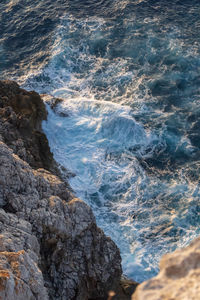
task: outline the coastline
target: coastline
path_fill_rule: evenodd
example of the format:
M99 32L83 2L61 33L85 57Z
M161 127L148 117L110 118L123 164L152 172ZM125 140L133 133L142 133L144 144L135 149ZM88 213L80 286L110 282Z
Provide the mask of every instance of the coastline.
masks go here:
M119 250L113 241L108 237L97 227L95 218L90 207L79 199L75 198L72 190L66 180L67 176L62 175L68 170L60 172L59 167L54 160L46 137L41 128L41 121L47 118L47 114L44 103L38 93L24 91L14 81L0 81L0 226L1 230L0 241L0 298L6 300L60 299L79 300L107 300L109 291L113 290L116 294L111 300L130 300L133 293L132 300L154 300L158 299L173 300L194 300L199 299L200 289L199 285L200 273L200 239L198 238L185 248L166 255L162 259L160 265L160 273L155 277L139 285L135 282L122 277L121 259Z
M0 81L0 105L1 165L1 208L3 232L1 246L1 252L8 251L4 257L8 262L10 255L18 255L18 261L19 269L25 267L29 272L29 281L33 281L33 277L37 274L40 279L40 285L35 291L29 283L23 289L23 273L17 278L11 264L6 273L10 275L7 281L5 276L2 287L3 299L10 299L6 295L12 295L13 299L24 299L17 296L20 289L26 294L27 299L34 295L35 299L63 299L64 296L68 299L107 299L108 291L113 290L119 295L114 299L129 299L137 284L128 280L120 281L122 273L119 249L110 238L105 236L102 230L98 228L92 211L83 201L76 199L68 183L63 180L63 176L50 150L47 139L41 128L41 122L48 117L45 106L39 94L21 89L14 81ZM12 220L17 230L20 223L24 223L23 227L18 237L17 247L9 223L4 222L3 217ZM29 228L28 234L37 246L21 243L27 233L24 229L24 226ZM26 256L28 266L21 265L21 256ZM11 276L21 288L16 288L16 284L11 287L10 280ZM37 266L37 272L31 273L30 269L34 262ZM11 238L7 243L7 236Z

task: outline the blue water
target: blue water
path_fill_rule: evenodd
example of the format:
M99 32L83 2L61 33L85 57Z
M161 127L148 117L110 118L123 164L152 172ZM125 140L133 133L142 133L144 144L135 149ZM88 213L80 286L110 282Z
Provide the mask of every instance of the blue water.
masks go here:
M160 257L165 253L186 245L199 234L200 222L199 186L200 172L200 74L200 1L156 0L121 0L82 1L46 0L42 1L8 0L0 4L0 67L1 77L17 80L23 88L63 98L55 113L47 106L49 113L47 121L43 123L43 129L47 136L56 160L77 176L70 177L70 183L77 196L86 201L92 208L98 224L116 243L121 251L124 274L131 278L141 282L157 274Z

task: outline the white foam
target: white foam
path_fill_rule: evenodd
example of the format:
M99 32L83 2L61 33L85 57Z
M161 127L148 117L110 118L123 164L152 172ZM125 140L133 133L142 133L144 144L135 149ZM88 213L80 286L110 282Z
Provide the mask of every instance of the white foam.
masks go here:
M137 195L141 188L146 185L145 181L149 181L134 155L129 150L130 147L138 146L137 154L145 152L145 148L149 147L156 138L155 136L146 132L142 126L135 121L130 108L107 102L92 101L81 99L69 99L64 101L58 110L66 113L70 116L64 118L53 112L49 109L49 115L48 120L43 123L43 128L49 140L51 149L53 151L55 159L76 175L75 177L71 178L70 183L78 196L83 199L92 207L97 219L98 224L115 240L121 249L126 273L129 273L130 266L127 265L127 261L134 261L134 252L131 248L134 242L136 233L133 224L133 220L132 216L138 207L138 202Z
M158 123L161 127L173 112L164 112L159 105L148 105L153 102L149 92L149 87L158 79L166 78L176 80L180 77L177 72L168 74L166 65L162 63L164 56L160 57L160 47L163 47L167 57L177 55L177 59L182 59L182 45L176 36L177 28L167 35L157 44L153 24L158 22L152 18L144 20L147 24L145 47L137 48L137 39L141 32L133 23L133 19L124 20L127 25L127 32L124 32L124 40L129 41L130 33L136 38L131 41L131 46L124 50L126 55L113 58L109 48L109 42L104 48L105 54L93 53L93 47L101 40L103 45L109 32L108 24L101 18L93 17L78 20L68 15L63 17L55 35L55 40L50 61L37 75L29 76L25 86L43 93L49 93L55 96L65 98L64 102L59 106L56 114L49 109L48 121L43 123L43 128L48 138L55 159L77 176L70 179L70 183L76 194L91 206L96 216L98 225L116 242L121 251L124 273L136 280L142 281L154 275L158 269L158 261L164 253L186 244L198 234L195 226L188 225L187 218L192 216L191 210L195 206L191 203L200 196L199 189L184 176L184 170L179 169L173 178L159 178L160 174L148 173L143 169L141 162L145 163L145 159L157 157L167 149L166 139L177 147L182 147L185 154L192 153L193 149L188 139L184 137L179 140L164 127L157 131L160 137L146 129L134 119L133 115L160 119ZM153 59L159 63L159 72L152 75ZM69 117L60 117L59 112L63 113ZM134 106L134 113L130 108L127 104ZM142 64L138 63L139 59L143 59Z

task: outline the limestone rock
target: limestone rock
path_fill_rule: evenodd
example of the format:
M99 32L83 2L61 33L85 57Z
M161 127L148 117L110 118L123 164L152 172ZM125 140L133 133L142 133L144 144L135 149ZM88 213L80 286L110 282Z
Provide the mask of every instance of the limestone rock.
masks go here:
M18 300L33 299L42 299L47 300L48 298L47 292L45 287L43 279L42 274L38 267L24 250L16 252L0 252L0 299Z
M103 233L96 225L95 219L91 210L83 201L74 198L70 201L66 202L68 192L62 191L62 183L59 178L45 170L33 170L28 164L17 157L2 141L0 144L0 186L1 204L7 213L3 215L5 219L12 216L12 222L16 225L13 220L15 216L19 219L19 223L27 222L27 228L32 228L30 234L29 239L33 240L37 237L37 242L40 246L40 252L41 268L52 299L87 299L89 294L92 297L104 297L112 285L119 281L121 274L120 258L119 251L110 238L106 237ZM21 234L18 230L18 241L12 236L13 232L4 226L2 228L3 241L6 241L5 236L10 236L10 243L4 243L2 250L19 251L26 248L23 241L24 236L28 234L21 225ZM30 247L34 252L33 257L39 255L37 247ZM34 244L32 240L29 244Z
M32 233L32 228L30 224L14 215L7 213L2 209L0 209L0 285L0 299L18 300L31 299L48 299L47 291L45 287L42 273L38 266L40 253L40 247L36 237Z
M60 105L63 101L63 99L61 98L54 97L50 95L44 94L41 95L41 96L44 102L47 103L56 114L62 117L69 117L69 113L65 110L66 111L60 110Z
M107 294L109 290L118 286L122 271L119 251L114 242L97 227L95 219L90 207L80 200L75 198L67 183L63 181L59 172L53 172L53 156L49 157L52 164L48 164L42 159L50 154L47 138L42 139L40 143L46 143L46 148L36 143L37 138L35 132L41 133L41 120L46 117L38 94L22 90L13 82L0 82L0 299L8 300L21 299L25 300L44 299L64 299L68 300L107 299ZM40 155L44 149L48 151Z
M136 292L132 295L132 300L196 300L200 299L200 238L196 238L188 247L178 250L170 254L165 255L161 260L160 265L160 273L156 277L149 280L145 282L138 286Z
M44 168L50 171L56 172L56 165L49 147L47 138L41 130L41 123L47 116L45 106L39 95L35 92L28 92L22 89L14 81L0 81L0 133L2 136L5 143L21 158L29 163L34 168Z

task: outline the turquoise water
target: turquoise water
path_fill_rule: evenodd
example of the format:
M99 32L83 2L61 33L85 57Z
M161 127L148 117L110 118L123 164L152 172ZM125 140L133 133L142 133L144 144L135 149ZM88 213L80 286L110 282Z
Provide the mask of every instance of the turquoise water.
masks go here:
M200 212L199 198L200 142L199 126L200 122L199 88L200 84L200 64L199 23L200 1L118 1L63 1L27 1L17 0L0 3L0 65L1 77L14 79L27 89L49 94L64 99L54 113L48 106L49 116L43 126L56 160L77 176L70 178L70 183L77 196L86 201L92 208L99 226L116 242L121 251L124 274L140 282L154 276L158 271L158 262L163 254L186 245L199 234Z

